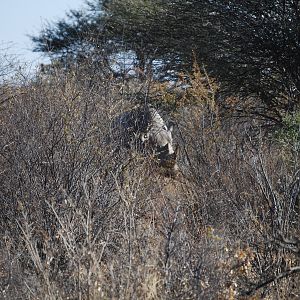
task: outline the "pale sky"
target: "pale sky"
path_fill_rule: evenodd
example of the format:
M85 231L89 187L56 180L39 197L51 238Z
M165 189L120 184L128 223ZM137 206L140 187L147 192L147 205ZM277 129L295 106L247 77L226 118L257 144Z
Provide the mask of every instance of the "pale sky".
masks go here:
M8 52L11 54L17 55L20 59L22 61L35 64L41 60L41 54L33 53L32 51L33 45L30 39L27 35L37 35L43 27L46 22L54 22L65 17L67 11L71 9L81 9L85 7L85 0L0 0L0 49L6 48L8 44Z

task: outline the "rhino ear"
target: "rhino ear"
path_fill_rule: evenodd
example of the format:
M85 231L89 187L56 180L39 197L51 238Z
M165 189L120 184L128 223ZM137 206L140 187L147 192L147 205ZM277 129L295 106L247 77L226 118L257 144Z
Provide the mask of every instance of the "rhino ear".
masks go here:
M141 140L143 143L148 140L149 140L149 134L147 133L141 133L140 136Z

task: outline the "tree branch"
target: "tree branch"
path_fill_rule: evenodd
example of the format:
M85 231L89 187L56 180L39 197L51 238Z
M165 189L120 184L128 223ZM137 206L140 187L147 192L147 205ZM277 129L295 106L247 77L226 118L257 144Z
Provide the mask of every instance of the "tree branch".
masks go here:
M294 267L276 276L273 276L266 280L261 282L252 288L247 291L242 292L241 295L243 296L247 296L255 294L253 293L260 289L275 281L280 280L289 276L296 273L300 272L300 266L296 266L298 267Z

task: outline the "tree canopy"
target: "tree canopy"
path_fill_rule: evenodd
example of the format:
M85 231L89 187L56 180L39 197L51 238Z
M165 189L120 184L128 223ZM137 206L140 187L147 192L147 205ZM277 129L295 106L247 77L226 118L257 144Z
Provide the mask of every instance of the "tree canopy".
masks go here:
M77 59L83 56L96 55L98 60L108 59L110 55L132 51L136 57L136 64L142 71L160 68L162 76L171 71L190 71L192 67L192 52L202 62L207 65L207 70L221 82L222 91L226 94L233 94L242 97L259 97L264 105L275 110L278 116L282 110L293 111L299 102L300 74L300 0L247 0L243 1L235 0L195 0L185 1L175 0L171 1L161 0L110 0L100 1L95 0L88 2L88 8L85 12L71 11L64 20L51 24L37 36L32 38L36 46L34 51L51 52L58 57Z

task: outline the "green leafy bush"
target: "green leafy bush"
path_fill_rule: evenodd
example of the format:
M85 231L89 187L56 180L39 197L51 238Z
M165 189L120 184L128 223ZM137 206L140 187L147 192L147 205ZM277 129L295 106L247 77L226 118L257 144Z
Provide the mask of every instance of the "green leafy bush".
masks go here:
M300 147L300 112L297 112L293 114L286 114L283 118L282 126L276 133L276 138L279 143L284 147L288 147L293 151L299 151Z

